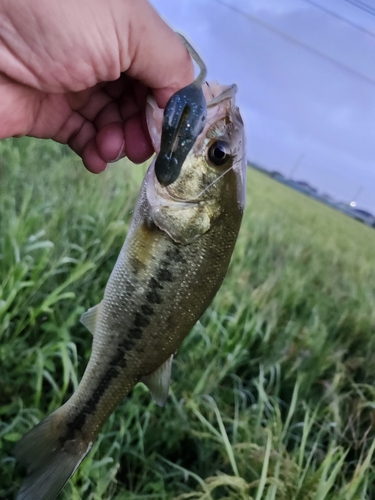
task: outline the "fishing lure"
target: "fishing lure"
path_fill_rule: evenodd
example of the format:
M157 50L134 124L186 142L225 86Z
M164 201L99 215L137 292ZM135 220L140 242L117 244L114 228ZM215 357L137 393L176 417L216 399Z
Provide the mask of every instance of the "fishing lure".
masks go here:
M165 108L162 129L160 151L156 159L155 166L155 173L160 185L167 186L175 181L178 177L180 173L182 165L196 140L203 130L206 122L207 114L207 107L202 88L204 82L207 74L206 66L196 51L183 36L179 34L186 48L200 69L200 72L194 82L178 91L170 98Z

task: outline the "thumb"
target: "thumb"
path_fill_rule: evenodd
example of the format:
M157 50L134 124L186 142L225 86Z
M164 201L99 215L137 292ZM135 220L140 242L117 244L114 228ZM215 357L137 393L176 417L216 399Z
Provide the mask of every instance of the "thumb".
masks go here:
M192 82L194 78L194 70L191 58L179 37L161 18L146 0L138 0L135 2L131 2L133 11L129 17L128 46L128 58L130 55L130 64L126 71L128 75L140 81L152 90L159 107L164 108L167 102L173 93Z

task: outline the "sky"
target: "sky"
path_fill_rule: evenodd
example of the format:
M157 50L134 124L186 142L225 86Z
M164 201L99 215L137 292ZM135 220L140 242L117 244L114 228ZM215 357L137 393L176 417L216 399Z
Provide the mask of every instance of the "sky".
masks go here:
M359 208L375 212L375 0L178 0L151 0L152 4L167 23L175 30L184 33L208 66L208 81L215 80L224 84L236 83L239 87L237 101L246 126L248 160L268 169L282 172L286 177L309 182L322 193L328 193L339 201L349 203L354 200Z

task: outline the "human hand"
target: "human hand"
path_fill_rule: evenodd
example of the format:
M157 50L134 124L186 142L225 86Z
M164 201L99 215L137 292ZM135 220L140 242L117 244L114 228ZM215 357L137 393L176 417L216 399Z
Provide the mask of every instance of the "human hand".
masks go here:
M65 0L61 2L54 0L0 0L0 138L26 135L41 138L49 138L68 145L81 157L87 169L95 173L102 172L108 163L126 155L132 162L139 163L145 161L153 152L146 125L144 112L147 95L150 89L160 107L164 107L172 94L193 80L193 67L190 57L179 38L162 20L146 0Z

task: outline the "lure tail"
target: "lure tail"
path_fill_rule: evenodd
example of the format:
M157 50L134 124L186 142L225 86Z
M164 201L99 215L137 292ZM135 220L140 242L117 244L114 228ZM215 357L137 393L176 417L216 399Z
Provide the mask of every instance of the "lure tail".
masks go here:
M18 493L17 500L54 500L58 494L76 470L91 448L92 443L85 442L76 435L73 439L65 440L67 427L59 409L44 420L24 436L16 445L13 452L18 462L27 468L27 477Z

